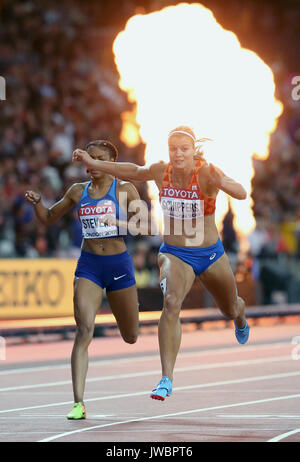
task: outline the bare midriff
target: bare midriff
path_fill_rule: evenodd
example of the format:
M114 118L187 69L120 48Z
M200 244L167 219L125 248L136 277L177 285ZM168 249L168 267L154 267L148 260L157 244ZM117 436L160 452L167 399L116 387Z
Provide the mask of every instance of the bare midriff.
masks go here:
M115 255L126 251L126 246L124 241L122 237L118 237L114 238L92 239L84 239L82 245L82 250L91 253L99 255Z
M189 228L187 224L184 220L175 220L179 223L174 224L174 220L170 218L170 233L164 233L164 242L170 245L181 247L186 247L190 248L197 247L205 247L210 246L216 243L219 237L217 228L215 222L215 215L213 214L202 217L196 227L195 220L190 220L192 223ZM175 235L174 232L178 226L177 231L181 226L182 231L182 235ZM185 228L188 232L188 235L184 232ZM193 235L193 227L194 229L194 237Z

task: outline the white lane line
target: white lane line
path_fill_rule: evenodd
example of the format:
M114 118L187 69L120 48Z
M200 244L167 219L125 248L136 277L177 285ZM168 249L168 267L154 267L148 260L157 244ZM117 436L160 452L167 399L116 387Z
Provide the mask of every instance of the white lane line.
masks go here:
M279 435L267 441L268 442L277 442L294 434L300 432L300 428L293 430Z
M17 433L18 436L24 435L37 434L52 434L56 432L52 431L27 431L29 432L23 431L21 431ZM1 430L1 436L4 435L14 435L14 437L13 441L16 442L17 442L15 438L16 438L16 432L15 431L11 432L2 432ZM1 440L0 442L1 444ZM4 442L6 442L5 440Z
M291 349L291 344L287 343L277 342L279 343L256 345L244 345L243 347L235 346L231 346L224 348L203 351L185 352L179 353L178 360L181 358L192 357L198 357L209 356L219 354L227 354L232 351L239 353L240 352L270 349L289 346ZM152 355L145 355L137 357L123 358L113 358L106 360L100 360L94 361L90 358L89 368L92 367L101 365L124 364L134 362L142 362L155 360L159 360L159 353ZM0 375L8 375L29 373L34 372L56 370L70 368L69 362L64 364L51 365L47 366L37 366L26 368L25 367L13 369L0 370Z
M45 419L46 416L47 419L55 418L59 417L64 419L66 418L66 414L45 414L41 415L33 414L21 414L17 416L10 416L11 420L15 419L26 418L35 419L33 420L40 419ZM103 419L104 418L117 416L114 414L89 414L89 418L99 418ZM5 417L0 417L0 421L2 418L4 421ZM1 434L2 436L2 431ZM51 432L54 433L56 432Z
M234 433L238 433L238 437L241 431L249 432L253 432L253 427L239 427L238 429L226 428L222 428L222 432L229 432L230 434L229 436ZM34 430L36 431L21 431L17 433L17 436L26 435L37 434L42 436L44 434L58 434L54 431L40 431ZM109 433L126 433L124 434L136 433L137 431L136 429L130 430L124 430L118 429L114 430L110 429ZM160 429L156 429L152 427L146 428L148 427L143 426L143 431L149 433L160 433L163 431ZM14 442L16 442L16 431L6 432L1 431L1 435L14 435ZM199 437L199 430L194 430L188 429L188 433ZM274 431L274 428L260 428L258 432L267 432ZM166 433L170 433L170 434L174 433L174 429L164 429L163 432ZM214 430L216 429L214 427L205 427L209 430L211 428ZM278 429L279 432L282 429ZM204 415L202 418L205 419ZM1 445L1 439L0 442Z
M265 419L293 419L300 420L300 414L296 415L288 414L220 414L215 417L221 418L236 419Z
M195 389L206 388L223 385L229 385L233 384L244 383L267 380L299 376L300 374L300 370L295 372L283 373L268 375L252 377L245 378L241 379L237 379L225 381L212 382L203 384L178 387L174 388L174 391L179 391ZM134 397L145 395L150 395L150 390L146 391L130 393L113 395L94 398L84 399L85 403L90 402L123 398ZM32 409L38 409L57 406L65 405L69 404L73 404L73 401L64 401L66 402L55 403L33 406L3 410L0 410L0 414L27 410Z
M198 413L215 410L256 404L288 399L292 399L300 397L300 393L295 395L283 396L273 398L269 398L244 402L225 405L216 406L205 408L196 409L188 411L184 411L173 413L154 416L128 420L93 426L79 429L55 435L38 441L39 442L48 442L67 436L74 434L96 429L124 424L129 423L151 420L190 414L194 413Z
M21 373L22 374L29 372L29 373L36 372L53 371L51 370L69 369L71 363L67 363L47 366L37 366L26 368L9 369L0 371L0 375L12 375ZM111 365L112 363L117 364L145 361L148 360L155 360L159 359L159 355L157 354L155 355L138 357L126 358L114 358L107 360L92 361L92 358L90 358L89 367ZM196 353L191 353L191 356L195 354Z
M278 356L278 357L244 360L225 362L210 364L205 364L194 366L176 368L174 373L182 372L220 368L255 365L259 364L292 360L292 356ZM87 378L86 383L90 383L111 380L127 379L152 375L161 373L161 369L157 370L147 371L137 373L123 374L106 376L91 378ZM71 379L66 381L60 381L43 383L37 384L23 385L11 387L0 388L0 392L17 391L31 389L68 385L72 383Z
M239 438L241 431L246 432L253 432L253 427L238 427L237 429L229 428L222 428L222 432L224 435L227 431L229 437L234 434ZM109 434L116 433L123 433L127 434L134 433L138 433L136 428L132 430L127 430L116 429L118 430L109 429ZM162 433L162 428L155 429L151 428L152 427L146 428L148 427L143 426L143 432L152 433ZM185 427L184 433L193 434L199 438L199 429L193 430L188 427ZM172 429L163 429L163 433L167 433L174 434L174 429L175 425L172 421ZM259 428L259 432L269 432L275 430L272 428ZM205 425L206 432L211 431L211 432L215 431L215 427L210 427ZM206 419L206 416L203 416L202 419ZM182 433L182 426L179 430ZM199 417L196 419L198 420L201 418ZM54 433L53 431L48 433Z

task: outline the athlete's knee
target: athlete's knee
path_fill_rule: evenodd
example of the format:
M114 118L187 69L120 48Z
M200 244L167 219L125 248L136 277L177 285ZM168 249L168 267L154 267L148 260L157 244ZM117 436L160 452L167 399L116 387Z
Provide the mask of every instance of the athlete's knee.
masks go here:
M178 317L180 312L182 301L178 295L174 292L168 292L165 294L164 301L164 311L167 316L172 317Z
M86 323L78 323L77 325L76 334L77 340L82 341L80 342L88 343L92 340L94 332L94 325L92 324L93 325Z

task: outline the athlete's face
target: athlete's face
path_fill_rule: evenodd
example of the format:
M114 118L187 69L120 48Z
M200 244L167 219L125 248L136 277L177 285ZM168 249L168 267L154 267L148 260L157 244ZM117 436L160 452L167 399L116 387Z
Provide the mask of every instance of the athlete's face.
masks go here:
M179 169L183 169L188 167L192 164L195 151L193 140L189 136L182 134L173 134L169 139L169 152L170 162L172 163L173 167Z
M107 151L102 149L99 147L92 146L94 147L89 148L88 153L94 160L111 161L113 160ZM106 173L99 171L93 170L89 170L92 179L97 179L101 178L106 175Z

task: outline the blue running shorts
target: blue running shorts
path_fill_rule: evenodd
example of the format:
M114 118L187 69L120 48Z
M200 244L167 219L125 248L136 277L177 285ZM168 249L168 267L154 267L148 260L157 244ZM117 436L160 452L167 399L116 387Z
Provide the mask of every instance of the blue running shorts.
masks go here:
M162 253L168 253L174 255L188 264L192 267L196 275L199 275L204 272L207 268L221 257L224 253L224 247L219 237L218 241L214 244L210 246L204 247L191 248L174 246L164 243L163 242L161 246L159 252Z
M112 255L99 255L90 253L82 250L77 265L75 272L75 279L82 277L90 280L104 289L105 287L107 291L113 291L127 288L136 284L135 277L133 260L127 251L120 254Z

